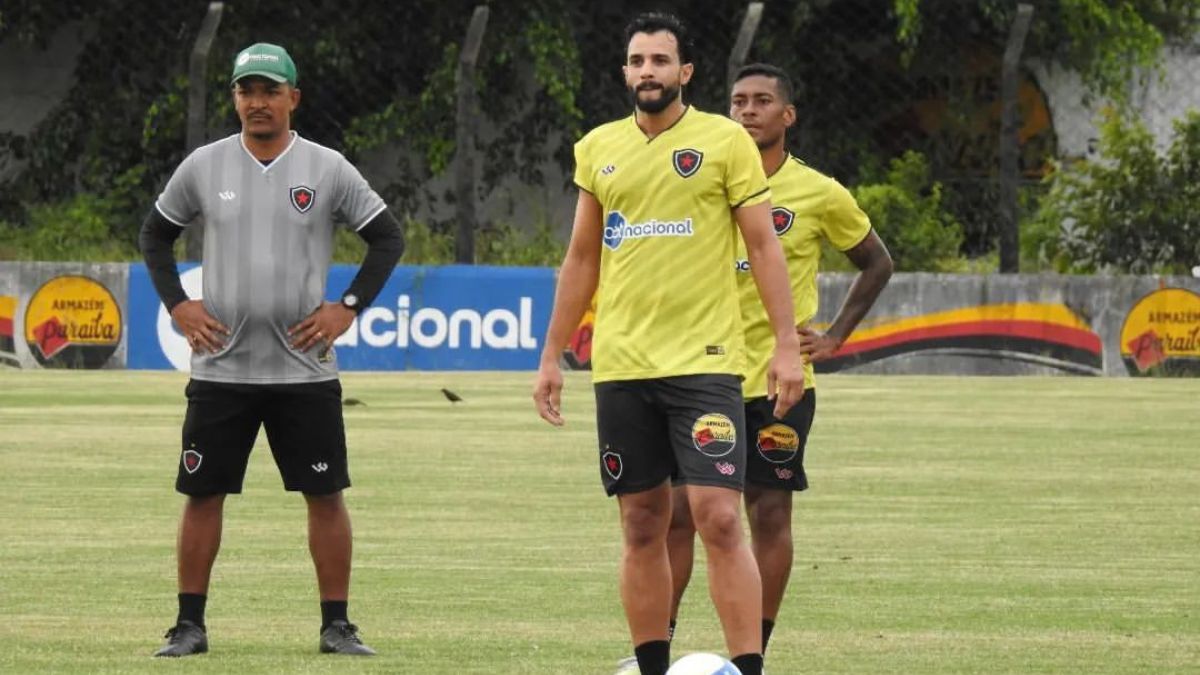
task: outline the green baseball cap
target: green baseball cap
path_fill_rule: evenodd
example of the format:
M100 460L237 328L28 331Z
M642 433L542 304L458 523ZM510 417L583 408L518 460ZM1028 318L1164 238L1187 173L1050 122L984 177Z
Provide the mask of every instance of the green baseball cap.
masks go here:
M235 84L240 79L247 76L261 76L276 82L289 84L294 87L298 80L297 70L294 61L283 47L267 43L257 43L244 49L235 57L231 83Z

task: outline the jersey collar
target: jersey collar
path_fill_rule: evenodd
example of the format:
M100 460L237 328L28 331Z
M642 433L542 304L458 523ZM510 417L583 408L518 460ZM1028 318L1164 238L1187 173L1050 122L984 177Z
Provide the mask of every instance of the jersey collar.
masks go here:
M299 138L297 132L293 130L289 132L290 137L290 141L288 145L282 153L265 165L253 155L245 145L244 138L241 133L238 134L239 142L244 151L254 164L259 167L264 174L273 167L277 165L282 158L288 154Z
M630 119L632 124L639 134L643 136L648 144L663 136L680 124L691 110L693 106L689 105L685 105L684 110L678 118L669 126L653 137L648 136L637 123L636 111L631 115Z

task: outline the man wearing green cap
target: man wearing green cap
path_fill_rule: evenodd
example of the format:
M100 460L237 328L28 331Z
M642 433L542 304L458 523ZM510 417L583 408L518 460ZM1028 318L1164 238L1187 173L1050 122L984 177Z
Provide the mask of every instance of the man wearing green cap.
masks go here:
M334 342L382 289L403 250L403 238L396 219L359 173L340 153L302 138L291 130L291 115L300 101L296 66L284 48L260 42L236 55L231 81L242 132L197 149L180 164L143 223L140 241L147 267L160 298L193 350L176 490L187 496L177 541L179 614L157 656L184 656L208 651L204 614L211 570L220 545L225 495L240 493L249 455L259 431L263 426L286 490L301 492L307 504L309 548L316 568L322 615L319 649L327 653L370 655L347 616L352 544L350 519L340 492L350 485ZM367 243L367 254L355 278L336 303L325 301L335 222L354 229ZM202 299L188 299L180 281L171 246L185 227L202 219L205 225Z

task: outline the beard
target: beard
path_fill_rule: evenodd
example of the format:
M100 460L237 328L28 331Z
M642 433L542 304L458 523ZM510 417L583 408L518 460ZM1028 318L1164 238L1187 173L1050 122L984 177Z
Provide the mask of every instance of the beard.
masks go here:
M635 107L640 111L651 114L655 114L663 111L680 96L680 86L670 87L663 85L654 85L646 88L638 87L630 90ZM642 91L653 91L656 90L661 91L661 95L656 99L646 100L640 98L638 94Z

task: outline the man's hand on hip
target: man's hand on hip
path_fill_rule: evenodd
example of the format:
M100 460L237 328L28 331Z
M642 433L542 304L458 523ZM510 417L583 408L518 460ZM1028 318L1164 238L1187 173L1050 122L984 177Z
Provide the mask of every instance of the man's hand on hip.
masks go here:
M221 350L224 346L226 338L230 335L230 330L208 313L201 300L189 300L178 303L171 311L171 317L187 340L192 350L201 353L214 353Z
M309 350L314 346L322 345L322 354L331 347L334 341L351 326L355 317L354 311L337 302L323 302L318 308L300 322L290 328L288 332L292 348L302 352Z

